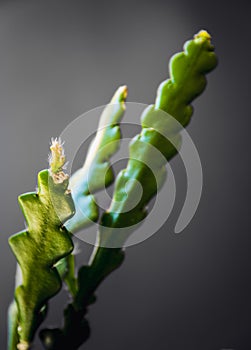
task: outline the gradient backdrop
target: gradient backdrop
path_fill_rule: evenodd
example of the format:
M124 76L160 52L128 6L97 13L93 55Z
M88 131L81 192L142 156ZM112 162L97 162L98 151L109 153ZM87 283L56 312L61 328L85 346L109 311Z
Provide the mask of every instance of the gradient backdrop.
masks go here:
M250 10L248 1L241 0L237 2L192 0L118 1L9 0L0 2L0 158L1 162L0 201L1 232L0 245L0 349L6 349L6 309L13 296L15 261L7 242L9 235L24 228L24 219L17 203L17 195L35 189L37 172L47 166L48 145L51 137L60 134L70 121L89 109L107 103L118 85L127 84L129 88L128 101L152 103L159 83L167 77L167 62L172 54L182 49L183 43L203 27L212 34L220 65L209 77L207 90L196 102L193 120L188 129L200 153L204 174L203 196L196 216L182 234L174 235L173 229L184 200L186 185L185 173L181 160L177 157L172 163L178 190L174 211L165 226L155 235L143 243L128 249L125 263L98 290L98 302L90 308L89 317L93 335L82 349L125 350L215 350L226 349L251 350L251 248L249 212L250 182L249 178L250 152ZM62 292L59 299L52 304L47 325L59 325L61 317L61 303L66 301ZM87 245L81 244L83 252L78 260L86 261ZM33 349L42 349L38 339Z

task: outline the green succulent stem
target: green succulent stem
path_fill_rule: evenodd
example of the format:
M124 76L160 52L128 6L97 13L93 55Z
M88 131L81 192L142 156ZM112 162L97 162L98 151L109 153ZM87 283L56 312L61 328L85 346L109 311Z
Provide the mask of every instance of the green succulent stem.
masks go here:
M114 94L110 102L104 109L101 115L96 135L89 148L86 159L82 167L74 173L70 179L69 187L72 189L72 195L75 205L76 213L65 225L69 232L74 233L84 228L98 220L98 207L94 195L98 191L110 185L114 180L114 174L109 160L115 154L119 147L121 135L119 124L125 112L125 103L127 96L127 86L120 86ZM71 295L75 296L77 280L75 277L74 256L68 256L61 260L57 267L61 276L66 284Z
M15 295L15 304L17 308L16 318L18 327L17 327L19 342L16 347L21 350L29 348L37 329L44 318L47 301L60 291L62 284L60 276L55 266L58 261L69 254L73 249L73 244L69 233L63 225L68 219L74 215L74 204L68 186L68 176L63 172L62 167L65 160L60 159L60 155L64 156L60 141L54 140L50 149L53 149L50 161L51 169L39 172L38 177L38 191L21 195L18 200L26 220L27 224L27 229L10 237L9 242L11 248L16 257L22 272L22 283L16 288ZM14 305L10 310L15 311ZM11 331L13 335L16 333ZM10 341L9 344L14 343Z
M65 225L69 232L74 233L84 228L98 220L98 207L94 195L98 191L110 185L114 180L113 170L110 163L110 158L115 154L119 147L121 135L119 124L125 112L125 103L127 96L127 86L120 86L114 94L110 102L104 109L101 115L96 135L89 148L86 159L82 167L74 173L70 179L69 187L72 189L72 195L75 205L76 213ZM66 284L71 295L74 297L77 289L77 280L75 276L75 267L74 256L68 256L60 261L57 267L62 278Z
M111 100L111 101L104 109L101 116L96 135L89 148L83 167L75 172L70 179L70 186L76 209L76 214L65 224L69 232L74 233L84 228L98 220L98 207L95 199L93 195L96 192L108 186L113 182L114 178L113 170L109 161L119 147L121 135L119 124L125 112L125 102L127 95L127 86L120 86L117 90Z
M144 111L141 118L142 130L131 142L129 152L129 160L126 168L122 170L116 179L113 197L110 207L103 215L100 221L100 228L98 234L99 245L95 250L88 266L81 267L78 274L78 288L73 300L66 310L65 315L65 324L63 329L45 330L41 332L41 338L47 350L59 350L61 345L72 339L73 334L78 341L70 349L75 349L88 338L90 332L86 317L89 305L95 301L95 292L100 283L112 272L120 266L124 258L124 252L122 247L129 236L147 215L146 207L149 201L159 190L166 178L165 164L177 153L181 143L180 130L189 123L193 110L191 104L194 99L202 93L206 85L205 75L217 66L217 61L210 35L204 30L198 33L193 39L185 43L184 51L172 57L169 65L170 79L166 80L159 86L155 103ZM73 327L69 326L68 318L71 313L73 319L78 318L83 322L80 335L76 335ZM136 206L131 207L137 186L139 182L143 190L142 196ZM179 123L179 127L173 122L174 118ZM157 150L159 156L154 156Z
M127 168L121 172L117 179L114 192L113 201L108 211L102 216L99 235L101 244L106 245L108 240L110 245L114 243L122 245L130 233L130 228L125 236L118 240L116 236L116 227L126 227L130 222L130 225L139 223L147 214L145 209L146 205L161 185L165 179L164 160L169 161L177 152L180 142L179 135L175 129L172 133L172 123L168 124L169 115L166 115L166 120L157 116L163 116L159 110L165 111L179 122L182 126L186 126L189 122L192 114L192 108L190 104L194 98L201 94L205 88L206 84L205 74L215 68L217 61L208 33L202 30L199 34L195 35L194 39L186 43L184 47L184 52L178 54L173 57L170 62L170 78L162 83L158 90L155 105L146 109L141 118L143 128L141 134L133 139L130 145L130 157L128 163ZM96 252L90 266L88 267L89 275L95 275L95 271L99 271L99 275L104 279L112 271L120 266L120 262L113 261L113 249L99 247ZM125 192L125 185L129 179L136 179L141 183L144 192L138 205L132 210L126 212L126 206L130 199L130 195L134 196L134 189L126 190L127 198L124 202L119 200ZM79 276L81 282L79 291L80 299L85 300L89 292L85 292L84 282L88 285L88 277L81 277L82 267ZM152 150L149 144L158 149L164 157L157 159L156 164L151 163L156 159L150 155ZM154 176L145 164L146 158L152 169L156 169ZM116 254L122 253L122 250L117 249ZM169 139L162 136L169 133ZM160 185L156 184L156 178ZM109 271L109 266L113 267ZM83 284L83 290L80 288Z
M64 280L73 299L64 312L64 328L46 329L41 331L40 336L46 350L76 349L87 340L90 334L90 327L87 319L88 307L96 301L95 292L104 279L122 265L125 256L123 246L130 235L140 225L147 215L147 205L153 196L159 191L167 176L165 165L177 153L182 142L180 132L190 122L193 111L191 102L203 92L206 86L206 74L216 67L217 61L210 35L203 29L184 45L184 51L173 56L170 61L169 68L170 78L161 83L158 89L155 104L146 108L141 117L142 131L132 139L129 148L129 158L126 168L121 171L116 178L113 196L110 206L100 218L96 245L88 266L82 266L76 275L71 234L76 232L99 219L99 211L93 194L112 183L115 177L109 160L119 148L121 134L119 124L125 110L125 102L127 95L127 88L123 85L116 91L110 103L104 108L96 135L89 149L85 163L69 180L68 175L64 173L65 159L63 145L60 139L52 140L51 153L49 160L50 168L38 173L38 191L21 195L18 200L27 223L27 229L10 237L9 243L20 267L22 276L21 281L16 287L14 300L9 309L9 334L8 349L29 350L37 330L45 316L49 299L59 292ZM139 185L142 191L139 196Z

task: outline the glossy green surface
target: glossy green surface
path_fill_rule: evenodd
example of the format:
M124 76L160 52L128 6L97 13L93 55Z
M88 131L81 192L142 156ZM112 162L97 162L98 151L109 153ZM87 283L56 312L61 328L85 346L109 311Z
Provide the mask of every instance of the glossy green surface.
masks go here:
M116 180L113 200L110 207L102 216L99 234L100 245L105 245L96 248L88 265L80 268L78 276L78 289L73 301L66 310L65 319L65 324L63 329L44 330L41 335L45 348L49 350L58 350L64 344L71 344L71 349L75 349L89 337L89 327L85 317L89 305L95 301L94 293L101 282L113 271L120 266L124 258L124 251L120 248L106 248L110 246L118 247L122 246L128 236L135 228L131 226L138 223L147 216L146 206L150 200L160 188L166 177L165 164L176 154L181 142L180 129L172 121L170 115L174 118L184 127L189 123L193 111L191 102L205 90L206 82L205 74L215 68L217 61L213 46L211 45L210 36L207 32L202 31L184 45L184 52L174 55L170 62L170 78L162 83L158 90L155 105L147 107L141 118L142 132L134 138L130 145L130 158L126 168L118 176ZM69 313L73 319L83 320L85 326L78 332L75 327L70 327ZM141 184L143 191L142 195L136 206L132 207L137 189L137 182ZM121 231L115 229L128 227L127 232L121 236ZM154 156L156 150L160 156Z
M119 124L125 112L125 102L127 95L127 86L121 86L116 91L110 102L103 110L95 137L90 146L83 167L76 171L70 179L69 187L72 189L72 195L75 205L76 213L65 225L69 232L74 233L84 228L94 222L98 220L98 208L93 194L111 184L114 180L114 174L109 160L112 156L119 149L121 134ZM61 269L60 273L67 286L69 291L72 295L76 295L76 288L77 280L75 276L75 265L74 256L70 255L60 261L57 267Z
M203 32L185 44L185 52L175 55L170 62L170 71L171 77L159 86L155 105L148 107L142 116L142 132L132 140L130 147L130 157L127 167L117 177L114 194L114 200L109 209L103 216L101 222L104 226L100 228L100 238L101 244L115 245L122 244L127 239L127 234L121 238L116 235L116 227L125 227L139 222L147 215L145 206L161 186L166 177L165 162L171 159L177 151L173 143L178 147L181 141L176 129L172 130L173 123L169 123L169 115L164 119L160 109L170 114L184 126L188 125L192 112L192 108L190 104L195 97L202 93L206 85L205 74L216 67L217 61L209 36ZM87 290L95 289L98 284L97 281L101 282L110 272L109 267L112 272L116 267L116 260L119 268L123 256L123 252L120 248L112 249L99 247L96 251L87 270L82 268L79 274L80 284L78 304L82 301L86 303L86 296L91 293ZM130 179L135 179L142 184L143 193L138 205L126 213L126 207L135 194L133 182L131 187L125 189L125 185ZM159 150L162 155L156 158L152 155L153 149L150 145ZM167 140L163 135L169 135ZM144 163L149 165L152 171ZM117 258L120 254L121 259Z
M162 83L158 90L155 105L148 107L143 113L141 118L142 126L142 132L134 138L130 145L129 160L126 169L121 171L116 180L113 200L110 207L101 219L100 237L101 245L108 247L114 247L121 246L128 236L120 237L122 231L110 228L125 227L135 225L145 218L147 214L146 210L146 206L151 198L155 195L160 188L166 177L165 163L171 159L177 152L181 141L179 130L174 122L172 122L172 117L180 123L182 127L186 126L190 120L193 111L191 103L196 97L202 93L206 85L206 81L205 74L215 68L217 61L214 49L211 43L209 33L202 31L184 45L184 52L174 55L170 62L170 78ZM137 183L141 184L143 192L138 204L131 209L131 204L134 200L136 191ZM129 180L130 186L127 186Z
M119 123L125 111L125 101L127 94L127 90L126 86L121 86L115 93L110 103L105 108L101 116L100 121L96 135L89 148L86 160L82 168L76 171L72 176L70 180L70 186L76 209L76 214L66 224L67 229L73 233L85 227L98 219L98 207L95 201L93 194L111 184L114 179L114 175L109 160L112 155L117 151L119 147L121 134L120 132Z

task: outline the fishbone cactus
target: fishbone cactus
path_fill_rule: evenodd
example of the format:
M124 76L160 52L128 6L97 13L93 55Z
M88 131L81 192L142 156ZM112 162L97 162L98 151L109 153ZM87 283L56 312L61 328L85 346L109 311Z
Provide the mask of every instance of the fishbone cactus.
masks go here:
M80 286L76 301L80 306L83 299L86 304L90 295L111 270L115 269L114 262L118 260L118 267L121 263L123 253L121 249L113 249L105 248L113 245L122 246L128 235L117 237L121 231L116 232L116 228L126 227L140 222L146 215L146 205L164 181L166 172L163 164L172 158L177 151L181 140L176 125L167 113L166 116L162 111L169 113L173 118L177 119L182 126L187 126L192 113L192 108L190 104L194 98L201 94L205 88L206 84L205 74L215 68L217 61L210 39L210 35L205 31L200 31L192 40L187 42L184 47L185 51L174 56L170 63L170 78L162 83L158 90L155 105L149 107L144 111L141 119L142 125L142 132L132 140L130 147L130 156L127 167L117 177L113 198L110 208L103 214L99 233L101 245L92 256L92 260L89 266L81 268L79 272ZM126 211L126 207L134 195L133 181L129 191L126 187L128 180L134 179L141 183L143 189L143 193L139 202L132 210ZM159 150L163 156L153 157L153 148ZM127 193L125 201L120 199Z
M121 248L129 235L147 215L146 206L150 200L160 188L166 177L165 163L176 154L181 142L179 131L189 123L193 111L191 103L196 97L202 93L206 86L205 74L215 68L217 61L210 35L204 30L194 36L193 40L188 41L184 47L184 52L179 53L170 60L170 79L164 81L159 87L155 103L144 111L141 118L142 132L134 138L130 144L129 159L126 169L122 170L116 179L115 188L112 202L110 207L103 215L100 222L99 239L99 246L93 252L89 265L81 267L78 274L78 287L72 302L65 311L65 325L63 329L44 330L41 334L41 338L46 348L52 350L60 349L63 344L71 344L72 349L76 349L88 338L89 332L88 323L84 317L87 312L87 308L95 299L94 292L102 281L113 271L120 266L124 258L124 252ZM141 197L137 205L132 206L139 182L143 190ZM70 323L69 319L78 320L79 328L77 329L74 322ZM124 232L116 228L127 228Z
M40 336L46 350L76 349L89 338L90 329L86 317L88 306L95 301L95 292L100 283L123 262L124 254L123 245L129 236L147 215L147 205L150 200L159 190L166 178L165 164L177 153L181 143L180 130L189 123L193 110L191 102L205 90L206 82L205 75L216 67L217 61L210 35L205 31L201 31L185 44L184 51L174 56L169 65L170 79L166 80L159 86L155 103L147 108L141 116L142 131L134 137L129 148L129 160L126 168L117 176L111 205L101 217L98 235L98 245L94 250L88 266L81 266L76 278L75 273L74 258L71 254L73 246L69 230L73 233L86 226L87 222L98 220L98 210L93 194L100 189L110 184L114 178L109 160L118 148L120 136L119 123L125 109L126 87L119 88L112 100L102 114L98 132L91 146L83 167L71 177L70 183L76 208L75 217L73 201L68 186L68 178L63 171L65 160L62 145L57 140L53 141L50 162L50 169L40 172L38 178L38 192L20 196L19 201L28 225L27 230L10 237L10 244L22 270L22 284L17 287L15 295L16 303L12 304L10 311L18 326L18 333L12 325L13 344L17 343L20 350L28 349L37 329L44 317L47 301L60 290L62 278L67 283L71 298L71 302L64 311L64 328L48 329L41 331ZM136 204L139 183L142 191ZM17 346L13 345L8 349L13 350Z

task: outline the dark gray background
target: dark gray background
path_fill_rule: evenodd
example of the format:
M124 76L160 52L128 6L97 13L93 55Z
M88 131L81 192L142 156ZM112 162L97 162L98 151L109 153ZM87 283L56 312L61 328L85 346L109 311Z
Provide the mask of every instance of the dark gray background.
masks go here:
M0 151L1 169L0 196L1 200L0 285L0 349L6 349L6 314L8 303L12 300L14 284L15 260L8 246L7 238L24 227L24 219L17 204L17 195L34 189L36 185L36 173L47 166L46 160L50 138L59 134L71 120L91 108L107 103L118 85L127 84L129 88L128 101L152 103L159 83L167 77L167 62L172 54L181 50L183 43L203 27L211 32L219 59L219 66L209 77L207 91L195 102L195 112L189 131L200 153L204 174L204 188L200 206L194 219L182 234L174 235L173 229L185 196L185 171L178 157L172 163L179 191L175 208L165 227L142 244L128 248L125 264L100 287L98 294L98 302L91 307L89 317L93 331L91 338L83 348L90 350L104 349L213 350L224 349L251 350L251 287L250 226L248 218L250 189L249 175L250 149L250 82L250 10L247 2L181 0L171 1L33 1L0 1ZM60 300L53 304L47 325L60 322L63 293ZM38 340L34 349L42 349ZM83 252L89 250L82 243Z

